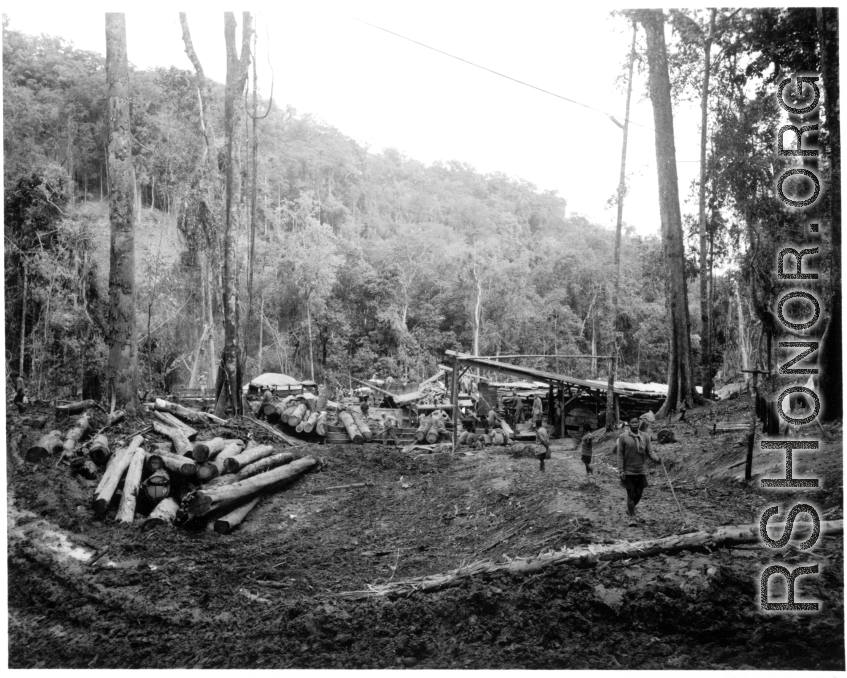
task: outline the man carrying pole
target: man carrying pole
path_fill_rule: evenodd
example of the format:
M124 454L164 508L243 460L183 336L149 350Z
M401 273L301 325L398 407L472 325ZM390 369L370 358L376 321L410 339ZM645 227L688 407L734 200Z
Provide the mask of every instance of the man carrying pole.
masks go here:
M636 417L632 417L629 422L629 430L622 433L617 442L617 460L621 483L627 493L627 511L629 518L628 527L637 527L636 508L642 497L644 488L648 485L645 464L645 456L649 458L656 463L661 463L661 458L652 451L649 433L639 432L640 419Z

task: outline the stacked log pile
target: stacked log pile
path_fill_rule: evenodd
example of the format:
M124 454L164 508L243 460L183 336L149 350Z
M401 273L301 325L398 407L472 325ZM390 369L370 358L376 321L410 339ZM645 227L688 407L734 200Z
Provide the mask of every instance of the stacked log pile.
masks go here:
M269 444L263 445L247 439L243 424L233 429L226 420L158 399L148 413L149 425L128 435L119 436L107 431L124 417L97 414L87 400L64 407L61 416L67 420L64 433L58 429L41 435L22 455L29 463L39 464L67 462L74 472L85 478L98 481L92 497L92 508L96 515L106 517L113 510L115 522L138 525L145 531L160 525L181 525L194 518L203 518L221 534L227 534L243 521L265 495L277 491L319 464L314 457L302 457L291 450L284 452ZM295 409L303 408L300 418L316 427L323 413L309 410L303 403L295 403ZM106 425L96 429L97 420ZM262 435L264 425L256 429Z

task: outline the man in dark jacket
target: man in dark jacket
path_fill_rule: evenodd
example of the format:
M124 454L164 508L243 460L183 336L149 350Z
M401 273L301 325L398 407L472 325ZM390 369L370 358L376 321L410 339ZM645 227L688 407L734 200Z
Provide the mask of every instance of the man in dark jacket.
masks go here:
M629 420L629 430L622 433L617 442L617 458L620 475L621 483L627 492L627 512L629 516L629 527L637 526L636 508L642 497L644 488L648 485L645 464L645 460L647 456L656 463L660 463L660 458L652 450L649 434L638 431L640 422L636 416Z

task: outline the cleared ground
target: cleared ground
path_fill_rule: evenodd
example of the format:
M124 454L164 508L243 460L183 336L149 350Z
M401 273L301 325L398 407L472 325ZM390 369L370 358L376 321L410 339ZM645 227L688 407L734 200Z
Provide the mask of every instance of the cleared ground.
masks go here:
M598 485L588 484L575 442L558 442L543 474L534 458L511 458L502 447L457 456L408 454L381 445L308 447L325 461L323 468L261 502L243 526L227 537L204 529L159 529L146 533L94 517L89 501L95 482L73 476L67 467L24 465L17 451L40 433L24 429L15 413L9 413L8 441L9 535L9 654L12 668L288 668L673 668L844 669L843 614L843 539L825 538L808 555L790 548L777 552L755 546L603 564L593 569L552 568L531 576L500 575L477 578L454 589L393 600L378 597L355 602L337 597L337 593L448 570L486 558L499 561L567 546L663 536L681 532L683 522L660 468L653 468L642 505L646 525L626 528L624 493L614 472L611 442L601 446L595 455ZM748 418L749 402L736 400L688 412L689 421L671 425L679 442L658 447L673 480L689 529L756 522L766 506L788 504L795 495L749 488L733 477L743 474L743 432L710 436L711 421ZM800 578L797 599L824 602L818 614L768 615L758 612L758 574L775 561L794 567L807 561L821 564L821 576ZM796 495L812 501L829 519L842 518L841 430L816 453L795 454L795 477L822 477L821 489ZM757 456L754 472L782 475L781 455ZM371 487L320 494L318 488L368 481ZM110 547L96 568L85 564L91 552Z

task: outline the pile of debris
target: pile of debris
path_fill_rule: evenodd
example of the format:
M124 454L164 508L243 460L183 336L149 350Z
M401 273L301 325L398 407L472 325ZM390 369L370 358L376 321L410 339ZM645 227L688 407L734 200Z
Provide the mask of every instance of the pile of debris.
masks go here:
M102 516L116 506L115 521L131 524L143 516L142 529L168 524L183 524L195 518L215 519L214 530L225 535L243 521L263 496L280 489L300 475L318 467L315 457L299 455L295 448L284 452L271 444L260 444L249 438L242 425L240 433L228 421L204 412L157 399L148 412L153 423L140 430L110 442L105 432L126 417L121 411L109 415L103 427L93 433L91 408L99 405L92 400L57 407L57 418L82 413L64 435L58 430L50 431L26 451L24 458L32 463L43 463L60 455L58 464L65 461L82 477L99 481L93 496L93 511ZM202 440L196 427L205 429ZM80 444L88 434L90 440Z

